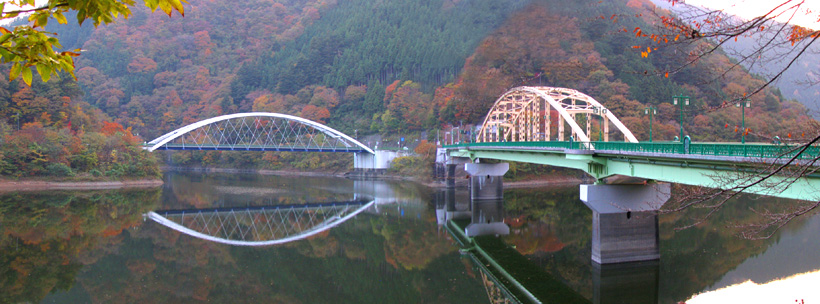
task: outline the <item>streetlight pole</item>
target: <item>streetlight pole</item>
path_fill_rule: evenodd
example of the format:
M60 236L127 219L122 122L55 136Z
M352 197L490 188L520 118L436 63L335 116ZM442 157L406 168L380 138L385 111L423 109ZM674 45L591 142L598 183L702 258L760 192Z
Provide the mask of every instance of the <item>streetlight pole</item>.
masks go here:
M735 104L735 106L741 108L742 116L742 122L741 139L741 143L745 145L745 135L746 131L745 124L745 108L749 108L750 107L750 103L748 98L743 98L740 102Z
M653 121L653 115L657 113L657 109L656 108L652 106L647 106L649 107L645 107L645 114L649 115L650 122L649 127L649 142L653 141L652 133Z
M673 96L673 105L679 105L680 109L680 135L679 140L683 142L683 106L685 105L689 106L690 97L688 96Z

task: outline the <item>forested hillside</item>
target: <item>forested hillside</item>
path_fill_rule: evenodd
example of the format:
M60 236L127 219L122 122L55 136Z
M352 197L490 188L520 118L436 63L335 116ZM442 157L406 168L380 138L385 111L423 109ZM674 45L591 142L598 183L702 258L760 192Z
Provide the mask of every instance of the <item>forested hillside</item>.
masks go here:
M53 79L46 84L36 79L30 88L20 80L9 82L4 78L0 78L0 117L7 118L0 121L0 176L20 177L31 176L70 177L131 178L157 178L160 174L156 159L141 149L139 139L133 135L130 127L126 129L96 108L81 100L82 93L70 76L64 75L59 79ZM0 73L7 74L8 68L0 68Z
M281 1L277 2L249 1L236 5L223 2L193 1L184 19L149 13L147 9L137 10L129 20L97 29L83 45L83 55L77 64L77 77L86 94L85 99L146 136L155 136L185 123L212 116L240 111L263 110L293 114L325 122L341 103L348 101L353 104L339 107L346 115L363 115L369 118L358 126L365 131L370 128L369 117L383 110L384 87L395 80L411 80L424 85L425 91L430 92L434 86L453 79L480 41L505 20L507 15L523 6L524 0L483 1L394 1L381 3L369 1Z
M691 95L694 104L684 109L684 132L701 141L739 141L741 133L739 109L723 106L726 101L741 97L764 80L739 69L718 77L709 73L710 66L729 64L733 59L717 53L682 71L665 77L660 72L686 61L685 52L668 48L650 49L654 54L646 58L633 46L653 44L636 29L650 27L653 21L646 12L654 8L650 1L627 1L487 0L371 1L359 0L263 1L253 0L237 2L191 0L184 17L150 13L147 9L137 7L129 19L101 27L53 27L68 47L82 47L83 52L76 62L77 87L84 93L65 94L75 103L80 99L115 122L148 140L182 125L213 116L246 111L267 111L291 114L322 122L349 134L399 136L437 130L452 124L478 124L498 96L514 86L533 85L569 87L589 94L611 110L642 140L648 140L649 117L642 114L646 105L659 108L653 127L655 140L671 140L678 132L678 109L670 104L672 95ZM751 97L752 108L746 110L747 140L770 141L772 137L803 136L798 130L809 118L801 104L784 99L778 90L772 88ZM176 154L176 164L231 164L244 167L287 167L310 168L321 165L346 166L347 158L266 153L240 156L229 153L211 152L207 154ZM1 97L0 110L10 113L10 107L27 107L12 99L15 90ZM34 122L43 111L32 108L20 119L23 124ZM49 104L57 104L57 97L45 97ZM7 113L7 124L15 123Z
M654 7L650 2L633 0L626 4L617 2L556 5L538 2L515 14L497 31L488 37L468 60L460 78L436 94L436 104L443 109L442 121L463 121L479 122L492 104L492 100L511 87L523 85L543 85L573 88L589 94L615 113L641 140L648 140L649 117L642 114L646 106L658 107L658 114L654 122L654 139L671 140L678 132L679 110L670 103L673 95L692 96L693 104L684 109L684 129L696 141L740 141L740 108L720 108L726 101L742 97L764 81L742 70L735 70L719 78L711 74L709 66L730 64L731 59L722 54L714 54L678 73L665 77L656 73L678 65L687 59L684 52L661 48L652 51L662 53L645 58L633 46L648 44L649 37L634 33L638 27L647 28L649 19L642 14ZM784 100L777 89L771 88L751 97L752 108L746 110L746 127L752 140L768 141L775 135L785 138L796 134L808 117L803 106L796 102ZM569 18L568 11L581 12Z

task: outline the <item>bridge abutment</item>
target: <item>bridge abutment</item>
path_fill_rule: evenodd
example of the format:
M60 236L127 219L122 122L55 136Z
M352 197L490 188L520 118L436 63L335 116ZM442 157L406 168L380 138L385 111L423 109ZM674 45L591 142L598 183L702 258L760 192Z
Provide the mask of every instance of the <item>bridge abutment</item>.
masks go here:
M654 260L659 259L658 217L656 212L670 197L670 184L651 184L647 185L580 185L580 199L593 211L592 236L592 260L597 263L604 264Z
M466 163L465 170L470 176L470 188L471 200L499 200L503 199L503 176L509 169L509 163L486 164L478 163Z
M402 151L376 150L375 154L367 153L354 153L354 170L347 175L362 177L376 177L384 174L390 167L392 160L402 155Z

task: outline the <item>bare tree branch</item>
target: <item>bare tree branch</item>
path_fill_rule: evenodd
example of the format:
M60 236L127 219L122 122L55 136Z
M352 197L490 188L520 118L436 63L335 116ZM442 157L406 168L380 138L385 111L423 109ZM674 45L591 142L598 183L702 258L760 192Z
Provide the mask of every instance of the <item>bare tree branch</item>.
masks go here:
M678 230L687 229L701 224L710 218L728 203L737 198L740 193L747 192L754 187L765 187L772 193L782 191L799 181L802 177L817 173L820 168L817 163L820 159L820 155L810 155L808 160L803 159L808 149L820 142L820 134L808 141L796 146L792 146L781 153L777 159L766 161L762 159L758 162L764 166L744 170L740 168L735 172L712 176L717 185L733 185L724 189L692 188L682 189L683 194L677 200L661 211L662 213L679 212L693 208L701 208L708 209L707 213L699 218L694 219L692 223L675 228ZM773 233L796 218L818 208L820 201L815 201L810 205L791 208L781 212L772 212L768 210L751 210L764 219L762 222L753 224L735 224L730 227L743 229L739 234L746 239L759 239L771 237Z

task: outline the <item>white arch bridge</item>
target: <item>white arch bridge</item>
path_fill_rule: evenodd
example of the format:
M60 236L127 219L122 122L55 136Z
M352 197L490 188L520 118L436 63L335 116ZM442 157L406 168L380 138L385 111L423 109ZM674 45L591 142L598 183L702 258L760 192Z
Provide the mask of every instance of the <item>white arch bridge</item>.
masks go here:
M583 93L572 89L552 87L529 87L525 86L511 89L498 98L487 115L476 138L476 142L504 142L549 141L555 137L559 141L564 141L565 131L565 125L569 125L574 141L591 142L591 129L593 117L599 117L602 134L597 140L602 141L609 141L609 127L610 121L622 133L625 141L636 143L639 142L632 133L614 114L593 98ZM557 114L557 122L552 121L553 113ZM557 128L557 132L551 128L554 124ZM578 124L585 124L585 128Z
M376 154L373 150L360 142L334 129L322 124L302 118L284 114L259 112L239 113L220 116L190 124L163 135L145 144L144 149L151 151L159 149L164 150L210 150L233 151L290 151L313 152L347 152Z

